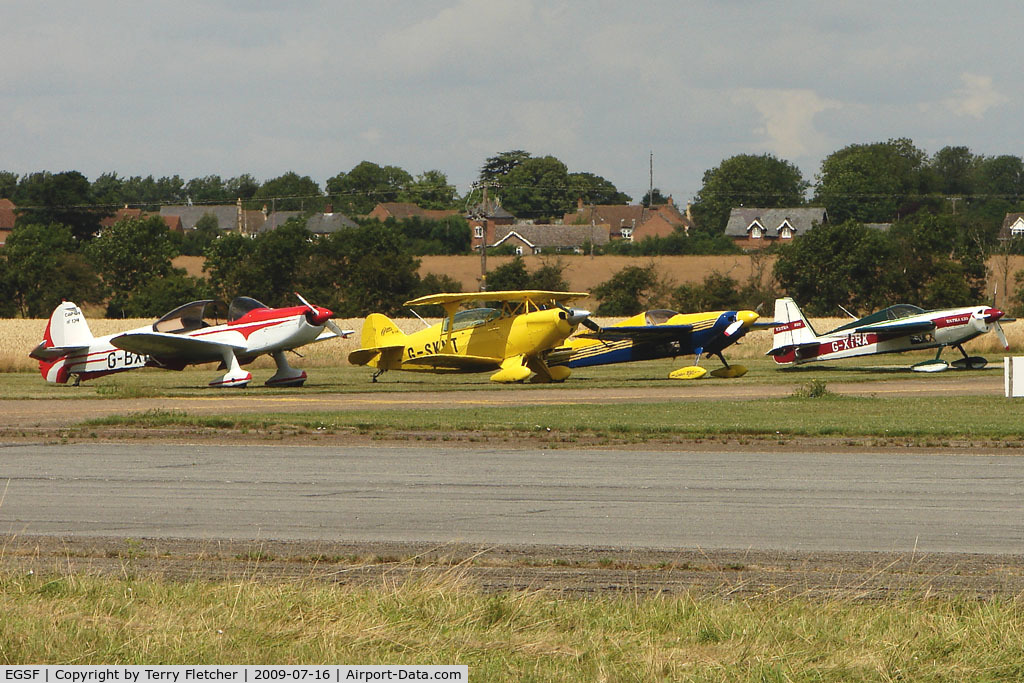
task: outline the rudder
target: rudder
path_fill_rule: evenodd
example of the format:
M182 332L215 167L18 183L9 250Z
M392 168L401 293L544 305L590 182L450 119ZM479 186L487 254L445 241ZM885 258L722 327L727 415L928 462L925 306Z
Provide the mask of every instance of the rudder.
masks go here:
M372 313L365 319L361 335L361 347L366 348L391 346L401 344L401 340L405 335L389 317L379 313Z
M775 300L775 309L773 341L773 351L787 348L815 341L819 337L792 298L787 297Z
M95 340L80 308L72 302L64 301L54 309L44 331L43 339L37 347L30 353L31 357L38 359L41 374L47 381L57 383L67 383L69 376L65 361L68 353L86 348Z

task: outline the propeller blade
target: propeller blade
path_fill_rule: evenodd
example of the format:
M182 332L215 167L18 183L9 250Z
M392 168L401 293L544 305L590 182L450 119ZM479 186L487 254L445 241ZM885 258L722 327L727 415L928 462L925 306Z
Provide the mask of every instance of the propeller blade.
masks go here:
M740 330L744 327L744 321L740 320L737 320L732 323L725 329L724 334L726 337L730 337Z
M308 308L315 314L317 312L315 307L310 304L302 295L297 292L294 292L295 296L300 300L300 302Z
M321 325L325 325L330 322L329 319L333 316L333 312L328 309L315 307L297 292L294 292L299 301L308 308L306 316L310 324L316 326Z
M997 320L993 325L998 338L1003 346L1005 350L1009 350L1009 345L1007 339L1003 330L999 322Z

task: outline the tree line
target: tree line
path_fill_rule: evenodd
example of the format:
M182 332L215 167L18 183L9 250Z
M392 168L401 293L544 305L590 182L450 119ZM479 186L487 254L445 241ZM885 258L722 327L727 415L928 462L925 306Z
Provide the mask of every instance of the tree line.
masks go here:
M1 315L46 315L63 295L107 304L109 316L150 316L190 297L248 293L272 305L284 303L296 287L312 293L342 314L360 315L370 310L395 311L396 304L426 289L449 292L456 284L442 274L418 278L416 255L468 253L470 240L465 220L362 222L358 229L314 239L297 222L251 240L202 224L188 237L170 233L153 219L130 220L100 231L100 221L124 204L152 210L169 203L232 203L240 197L247 207L313 212L328 207L355 216L367 214L379 201L409 201L426 208L466 209L487 187L513 215L548 221L574 210L579 199L598 205L632 201L600 175L571 171L557 158L515 150L488 158L480 170L478 186L461 198L441 171L427 171L415 176L400 168L365 161L329 179L323 189L311 178L292 172L261 183L248 174L234 178L122 177L110 172L91 182L79 172L17 174L0 171L0 197L10 197L19 208L17 226L0 258ZM628 314L647 304L672 305L684 310L732 305L784 291L796 296L813 313L834 313L838 305L861 311L902 300L926 306L960 305L984 297L985 261L992 253L1022 251L1019 242L999 242L998 233L1005 213L1024 210L1024 163L1018 156L978 156L965 147L946 147L930 156L907 139L849 146L827 156L813 186L793 164L770 155L736 155L707 171L692 207L696 228L638 242L617 241L595 251L633 255L736 253L738 247L722 234L731 208L742 205L772 208L807 205L824 205L831 220L778 250L775 269L759 271L757 282L739 283L719 274L699 285L669 286L644 267L614 276L603 293L604 314ZM203 254L209 278L192 278L172 268L169 261L179 253ZM892 223L888 232L865 227L873 223ZM656 188L642 202L665 200ZM523 273L498 274L516 282Z

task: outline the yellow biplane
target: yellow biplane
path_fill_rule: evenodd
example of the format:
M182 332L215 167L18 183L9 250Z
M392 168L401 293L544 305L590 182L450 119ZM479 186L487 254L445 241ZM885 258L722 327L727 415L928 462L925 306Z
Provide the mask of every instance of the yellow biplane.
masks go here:
M430 295L406 302L406 306L442 305L446 316L440 324L406 335L386 315L375 313L367 317L362 330L361 348L348 354L352 365L368 365L377 369L372 378L373 382L386 370L397 370L442 373L494 372L489 380L504 383L524 381L532 375L535 382L563 381L572 372L566 367L549 367L541 357L544 352L560 344L573 333L580 323L588 322L589 311L567 308L564 303L589 295L575 292L523 291L494 291L473 293L446 293ZM483 307L459 310L463 303L490 303L498 307Z

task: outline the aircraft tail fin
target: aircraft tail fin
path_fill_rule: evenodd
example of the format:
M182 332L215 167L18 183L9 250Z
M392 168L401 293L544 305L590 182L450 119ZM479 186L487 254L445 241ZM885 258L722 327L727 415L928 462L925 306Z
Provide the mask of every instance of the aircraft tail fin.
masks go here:
M66 383L69 375L65 367L65 358L68 354L86 349L94 341L94 337L80 308L72 302L65 301L56 307L51 316L44 331L43 339L29 355L39 361L41 374L48 381L58 383Z
M366 318L361 332L361 347L365 348L394 346L403 343L399 341L406 336L392 320L383 314L373 313Z
M775 304L773 347L767 355L778 356L801 345L815 342L818 336L815 331L792 298L787 297L776 299Z

